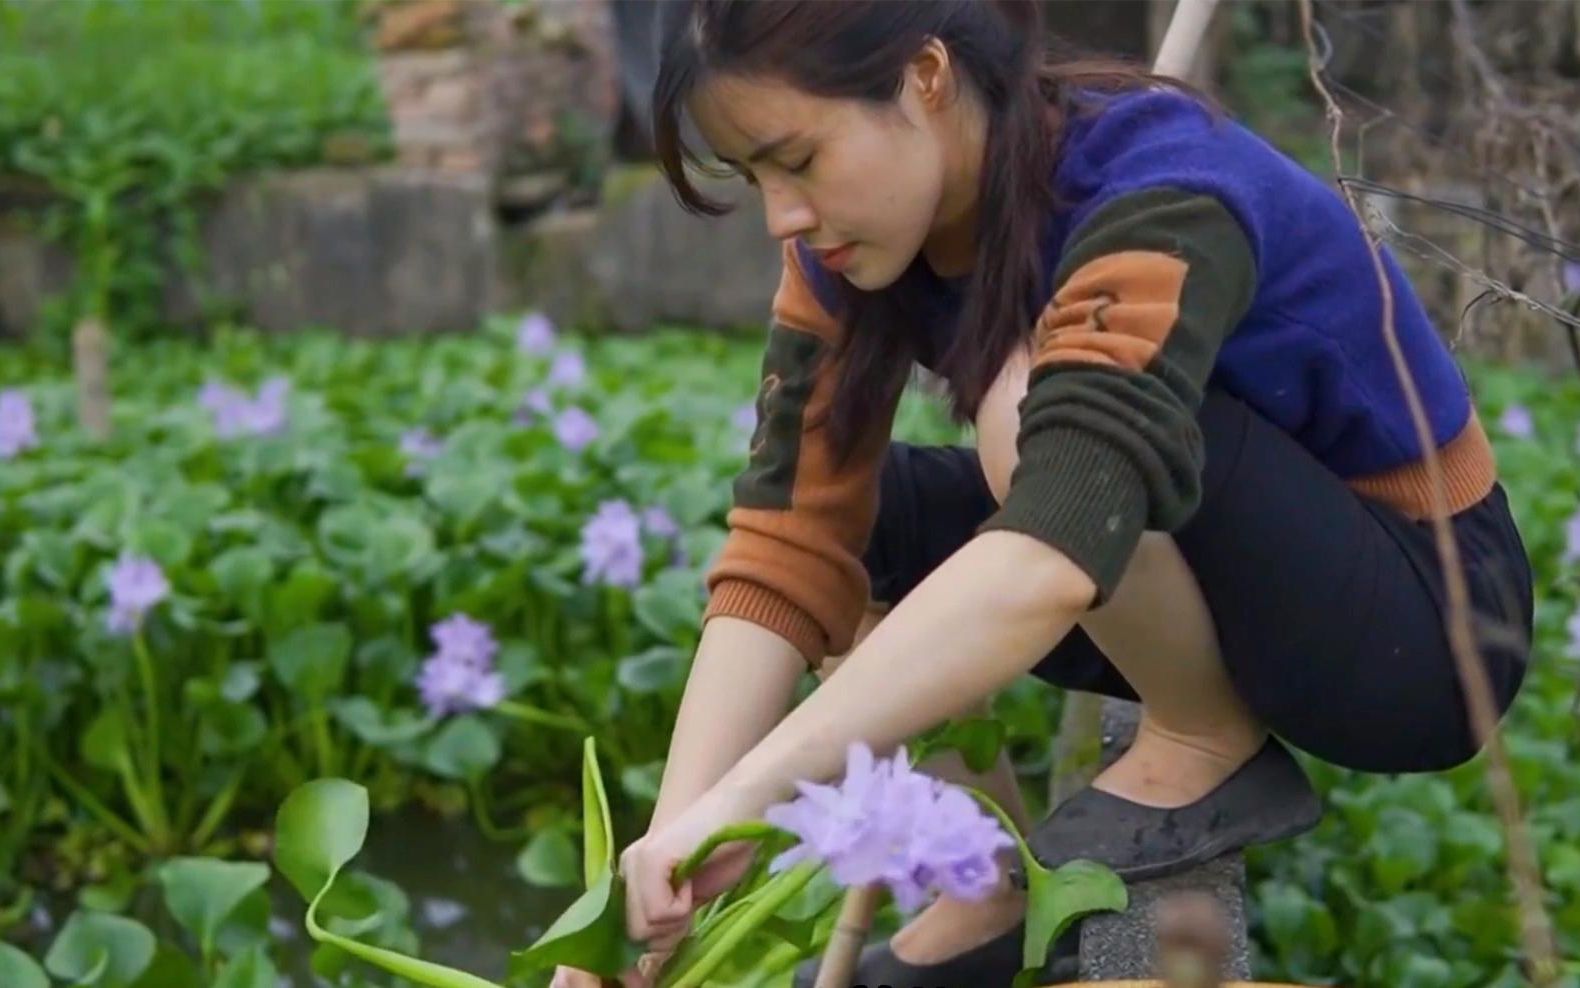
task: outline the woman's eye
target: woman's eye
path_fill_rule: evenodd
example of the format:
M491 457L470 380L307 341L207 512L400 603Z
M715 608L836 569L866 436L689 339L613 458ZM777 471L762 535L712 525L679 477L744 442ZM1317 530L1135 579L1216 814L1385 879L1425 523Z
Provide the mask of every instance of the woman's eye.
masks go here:
M799 175L806 173L810 167L815 156L810 155L797 165L789 166L787 170L792 174Z

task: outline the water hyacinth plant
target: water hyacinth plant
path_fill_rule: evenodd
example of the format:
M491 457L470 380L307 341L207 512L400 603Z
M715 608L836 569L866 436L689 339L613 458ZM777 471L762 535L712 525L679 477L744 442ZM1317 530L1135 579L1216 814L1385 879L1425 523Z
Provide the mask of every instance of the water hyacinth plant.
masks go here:
M972 901L990 893L1000 881L998 853L1015 848L1030 878L1022 985L1044 961L1050 942L1074 920L1095 911L1125 908L1124 885L1109 870L1078 860L1050 873L1035 861L1004 813L985 797L946 784L916 771L903 749L889 759L878 759L863 745L850 748L844 780L834 785L803 783L795 800L768 809L762 821L723 828L676 869L675 882L683 881L723 843L756 841L758 857L740 885L706 906L656 977L659 988L700 988L730 965L762 966L765 947L777 947L778 964L792 965L826 939L840 889L882 882L905 911L917 908L936 892ZM312 781L288 797L277 818L277 862L309 904L305 920L309 935L389 972L433 988L499 988L477 976L355 941L329 930L318 915L340 871L360 850L368 827L367 791L344 779ZM592 737L583 742L583 893L534 944L512 955L511 978L523 978L568 965L610 978L632 967L644 950L625 936L624 887L614 868L613 823ZM807 889L819 878L829 879L809 908L804 908Z
M39 444L33 407L27 395L19 389L2 389L0 393L0 460L8 460Z

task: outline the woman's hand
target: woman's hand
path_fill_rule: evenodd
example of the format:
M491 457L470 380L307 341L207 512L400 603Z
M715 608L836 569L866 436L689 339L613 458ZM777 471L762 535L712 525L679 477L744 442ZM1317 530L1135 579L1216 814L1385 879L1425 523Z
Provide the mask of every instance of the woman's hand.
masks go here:
M577 969L562 966L557 968L548 988L603 988L607 985L617 985L621 988L652 988L668 954L654 954L643 955L635 969L624 973L617 979L604 979L597 975Z
M736 885L749 867L754 845L742 842L722 845L688 879L677 886L672 882L675 869L722 827L747 820L751 814L733 800L713 790L674 819L635 842L621 855L620 872L626 883L627 933L632 939L644 942L654 951L668 951L688 933L693 909Z

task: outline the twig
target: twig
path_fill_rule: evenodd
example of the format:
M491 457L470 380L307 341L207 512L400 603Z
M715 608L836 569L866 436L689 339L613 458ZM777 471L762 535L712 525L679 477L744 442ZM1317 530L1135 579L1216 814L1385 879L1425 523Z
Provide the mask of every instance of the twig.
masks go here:
M1368 247L1382 300L1382 331L1407 404L1430 482L1431 520L1448 596L1447 632L1464 691L1473 731L1487 752L1488 783L1503 826L1509 852L1509 871L1520 909L1521 933L1535 984L1541 988L1556 986L1561 973L1552 928L1543 904L1541 878L1532 840L1525 822L1498 726L1498 717L1470 622L1469 597L1455 536L1449 521L1443 470L1420 394L1403 354L1394 320L1394 300L1377 239L1366 222L1351 186L1340 185ZM1324 101L1331 128L1330 143L1335 169L1343 169L1340 142L1344 115L1324 80L1314 41L1312 0L1299 0L1312 84Z
M823 954L814 988L845 988L850 985L881 899L882 889L880 885L874 884L851 889L844 897L834 930Z

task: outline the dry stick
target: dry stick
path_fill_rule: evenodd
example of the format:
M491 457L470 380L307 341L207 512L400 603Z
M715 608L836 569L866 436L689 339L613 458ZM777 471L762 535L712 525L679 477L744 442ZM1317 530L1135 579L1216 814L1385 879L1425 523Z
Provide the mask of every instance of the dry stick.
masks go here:
M881 897L881 885L871 884L851 889L846 895L819 968L814 988L847 988L850 982L875 916Z
M1521 911L1521 932L1536 986L1557 986L1560 970L1551 924L1543 907L1541 882L1534 846L1524 821L1498 725L1498 717L1471 626L1468 594L1454 533L1449 523L1444 476L1422 400L1400 346L1394 322L1394 300L1378 244L1351 189L1345 184L1341 189L1366 241L1383 301L1383 333L1423 454L1423 463L1430 482L1431 518L1438 555L1444 572L1448 601L1448 637L1465 693L1473 730L1488 754L1488 782L1503 825L1509 852L1509 870ZM1335 169L1342 171L1341 135L1344 115L1324 80L1313 29L1312 0L1299 0L1311 81L1325 103L1331 127L1330 143Z

